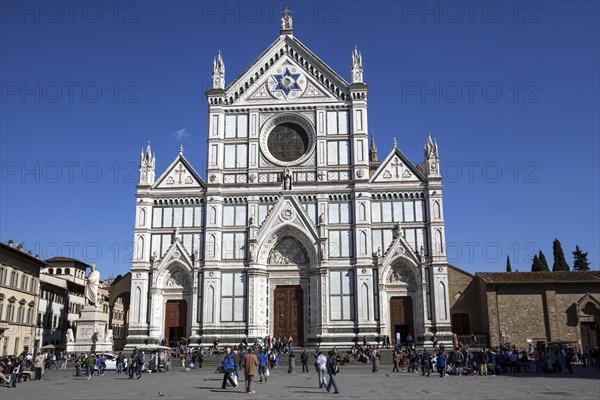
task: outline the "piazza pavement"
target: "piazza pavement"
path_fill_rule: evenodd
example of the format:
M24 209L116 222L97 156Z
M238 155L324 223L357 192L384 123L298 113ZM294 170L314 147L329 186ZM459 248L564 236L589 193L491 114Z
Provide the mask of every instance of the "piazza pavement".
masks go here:
M351 364L343 366L337 380L341 393L337 395L318 388L317 376L315 372L288 374L287 363L282 363L279 368L273 370L267 383L254 383L255 394L245 394L243 378L236 389L221 389L223 374L217 374L213 365L185 372L179 365L164 373L145 373L140 380L129 380L127 375L116 375L114 371L106 371L104 376L95 376L89 380L85 377L75 377L73 368L62 370L51 369L45 372L41 382L21 382L15 389L3 384L0 388L0 400L20 399L78 399L121 399L130 398L153 399L233 399L241 398L274 399L312 399L335 398L372 399L522 399L600 399L600 373L589 368L585 369L578 365L574 367L575 375L538 375L533 372L495 376L448 376L442 379L436 374L426 377L413 373L392 373L390 365L382 365L379 372L373 374L370 364L364 365Z

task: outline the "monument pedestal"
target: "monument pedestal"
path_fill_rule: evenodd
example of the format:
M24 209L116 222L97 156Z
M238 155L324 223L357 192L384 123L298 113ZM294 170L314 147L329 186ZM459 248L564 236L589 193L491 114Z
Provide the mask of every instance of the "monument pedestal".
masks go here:
M95 352L100 353L113 351L113 343L107 336L107 321L104 320L104 315L101 308L90 305L86 305L83 309L80 317L77 323L77 329L74 342L67 343L66 352L83 353Z

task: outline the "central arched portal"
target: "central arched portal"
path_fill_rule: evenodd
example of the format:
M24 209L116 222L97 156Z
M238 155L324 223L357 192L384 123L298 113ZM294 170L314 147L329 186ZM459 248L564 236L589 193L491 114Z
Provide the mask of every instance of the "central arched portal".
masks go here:
M305 247L296 239L291 236L284 236L271 250L268 260L274 285L273 298L274 302L273 325L273 336L279 338L285 338L292 337L295 345L304 346L305 342L304 327L304 292L301 285L278 284L279 279L274 276L281 274L289 276L295 275L294 280L298 280L300 269L309 265L309 257Z
M177 342L186 336L187 328L187 302L184 300L167 300L165 307L165 328L164 333L165 341L170 347L174 347L178 345Z
M390 298L390 325L393 337L396 341L399 336L401 343L405 343L409 333L414 337L413 303L411 296L398 296Z

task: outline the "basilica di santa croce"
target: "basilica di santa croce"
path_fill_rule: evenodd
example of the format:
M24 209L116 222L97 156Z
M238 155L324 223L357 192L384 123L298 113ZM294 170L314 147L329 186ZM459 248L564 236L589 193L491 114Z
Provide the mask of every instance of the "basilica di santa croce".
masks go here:
M170 345L184 336L194 343L209 343L217 336L221 343L238 343L243 338L291 336L300 346L346 344L357 337L400 334L403 340L410 332L418 344L431 345L432 336L447 340L450 334L450 319L442 189L437 143L424 135L424 158L421 164L412 164L396 145L379 159L374 139L369 137L367 105L369 86L363 80L363 59L357 48L351 52L350 82L337 74L293 35L291 16L284 12L279 36L241 75L226 85L225 64L220 52L213 62L212 87L208 92L207 166L204 180L183 154L183 148L160 177L155 174L155 156L149 146L142 152L139 181L136 194L135 251L131 274L131 299L127 347L162 341Z

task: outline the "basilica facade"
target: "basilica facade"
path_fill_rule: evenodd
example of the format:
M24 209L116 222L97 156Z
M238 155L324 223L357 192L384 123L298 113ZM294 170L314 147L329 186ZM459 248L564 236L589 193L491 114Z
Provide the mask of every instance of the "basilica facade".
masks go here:
M225 65L220 52L213 62L212 88L208 90L207 166L203 179L181 151L160 177L155 175L155 157L149 145L140 156L140 175L136 195L135 249L131 275L131 304L127 347L162 341L172 344L182 337L198 343L211 343L217 337L221 343L238 343L243 337L290 336L301 346L347 344L356 337L386 335L404 340L410 332L418 343L428 344L434 334L439 338L449 335L450 323L442 187L437 143L424 135L424 159L419 165L409 161L394 142L390 151L379 159L374 139L369 137L367 100L369 87L363 80L363 58L356 48L351 53L350 82L336 73L294 36L291 16L284 12L279 36L240 76L226 84Z

